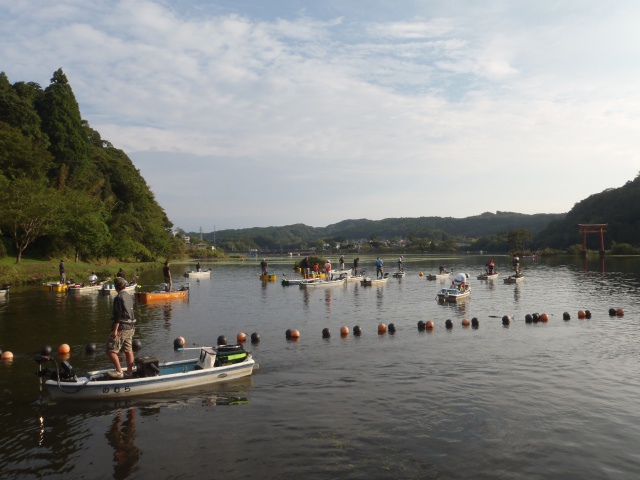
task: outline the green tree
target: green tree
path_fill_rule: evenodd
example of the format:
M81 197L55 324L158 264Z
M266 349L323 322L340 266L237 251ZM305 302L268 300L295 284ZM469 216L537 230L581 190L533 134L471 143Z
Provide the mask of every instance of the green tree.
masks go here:
M43 236L56 233L63 223L63 204L64 200L58 191L47 186L43 181L24 178L10 181L3 177L0 182L0 227L10 236L17 250L16 263L20 263L23 252L32 242Z
M532 238L532 232L527 229L513 229L508 232L507 237L507 241L510 246L512 250L516 250L522 252L525 250L525 245L531 242Z

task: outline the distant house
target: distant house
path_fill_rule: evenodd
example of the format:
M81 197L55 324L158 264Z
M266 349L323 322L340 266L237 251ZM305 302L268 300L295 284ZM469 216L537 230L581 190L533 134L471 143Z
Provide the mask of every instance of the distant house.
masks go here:
M188 244L190 244L190 237L188 236L184 236L183 238L185 243Z

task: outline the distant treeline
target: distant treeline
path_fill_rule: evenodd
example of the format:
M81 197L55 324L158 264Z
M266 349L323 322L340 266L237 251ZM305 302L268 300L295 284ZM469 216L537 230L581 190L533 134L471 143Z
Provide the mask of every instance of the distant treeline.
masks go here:
M530 250L577 253L582 250L582 236L579 232L577 224L608 224L605 240L605 249L617 254L640 254L640 175L619 188L605 190L578 203L567 214L538 214L530 215L508 212L485 213L460 219L448 217L392 218L377 221L364 219L347 220L325 227L311 227L303 224L275 227L215 231L216 246L228 252L255 249L265 252L335 249L338 244L341 250L376 251L394 249L409 252L445 252L478 251L502 252ZM600 250L600 235L588 235L587 249ZM213 244L214 233L203 234L204 239Z
M180 240L174 239L170 232L172 225L142 177L125 153L105 140L82 119L77 101L63 71L59 69L54 73L49 86L44 89L35 82L18 82L12 85L4 72L0 74L0 256L15 255L18 264L24 251L35 257L50 258L61 256L89 258L152 260L169 255L173 248L180 248Z

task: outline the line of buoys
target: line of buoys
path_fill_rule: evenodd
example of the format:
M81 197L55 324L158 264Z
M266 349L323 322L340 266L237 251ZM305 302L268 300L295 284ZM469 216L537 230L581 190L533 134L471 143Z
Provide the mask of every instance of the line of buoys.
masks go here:
M620 317L623 316L624 316L624 312L622 308L618 308L616 311L616 315Z
M58 353L62 355L65 355L70 353L70 346L67 344L61 344L58 349Z
M330 338L331 336L330 329L325 327L322 331L322 338Z
M342 337L344 337L348 336L349 332L349 328L346 326L342 326L340 330L340 333Z
M216 342L217 345L227 345L227 340L225 336L223 335L219 335Z
M502 324L505 325L505 326L510 324L511 322L511 317L508 315L504 315L502 318Z
M425 329L428 330L433 330L435 326L434 322L430 320L425 323Z
M353 327L353 332L355 336L360 336L362 332L361 327L357 325Z
M420 320L419 322L418 320L417 326L419 331L424 331L426 329L426 325L424 321Z
M544 322L544 323L548 322L549 318L548 314L544 313L543 313L539 315L539 318L540 322Z
M464 318L461 323L462 323L462 326L466 327L470 326L470 321L468 319Z
M184 337L181 336L174 339L173 343L174 349L176 349L183 348L185 344L186 341Z
M569 313L570 312L563 312L563 320L567 321L571 319L571 317Z
M387 328L386 324L382 323L381 322L378 326L378 334L386 334L387 330Z
M237 335L237 342L240 343L245 343L247 338L247 335L243 332L239 332Z
M252 344L256 344L260 342L260 336L257 332L253 332L251 335L251 342Z
M13 359L13 353L10 351L5 351L0 355L0 359L4 361L12 361Z
M586 316L586 312L583 310L579 310L577 315L579 319L584 319Z
M52 352L52 347L48 345L43 345L40 350L40 354L43 356L50 356Z
M396 330L396 327L394 323L390 323L388 326L388 332L391 334L395 334Z
M529 314L526 314L525 317L525 323L529 323L528 324L533 322L533 315Z
M292 331L291 329L290 336L291 340L298 340L300 337L300 331L295 329L293 329Z
M285 332L285 338L288 340L292 339L291 338L291 331L292 331L291 329L287 329Z
M479 321L477 317L473 317L475 318L472 318L471 323L473 328L478 328L479 326Z
M445 321L445 325L446 329L452 329L453 327L453 325L452 320L448 319Z
M588 319L592 318L590 317L592 316L590 311L589 310L585 310L585 317Z
M95 353L97 348L95 343L88 343L85 347L85 352L88 353Z

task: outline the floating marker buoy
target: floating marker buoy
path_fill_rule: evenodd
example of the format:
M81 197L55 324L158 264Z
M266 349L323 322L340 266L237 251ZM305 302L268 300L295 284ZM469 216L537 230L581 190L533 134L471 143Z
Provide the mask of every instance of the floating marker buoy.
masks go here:
M615 316L616 314L616 309L612 308L610 308L609 311L609 315L611 316Z
M451 329L453 328L453 324L451 320L449 319L448 318L445 322L445 326L447 329Z
M239 332L237 335L237 342L239 343L243 343L246 341L247 335L243 332Z
M394 323L390 323L388 326L388 331L390 334L394 334L396 332L396 328Z
M479 322L478 318L474 317L471 321L472 327L477 328L479 327Z
M420 320L417 324L419 332L420 331L424 331L426 327L426 325L424 321Z
M342 326L340 330L341 337L342 336L348 336L349 332L349 330L347 326Z
M0 359L5 361L9 361L13 360L13 353L9 351L6 351L1 354Z
M536 323L540 321L540 315L539 313L536 313L532 314L532 319L534 323Z
M331 337L330 330L329 328L324 328L322 331L322 338L329 338Z
M588 319L592 318L591 317L591 312L588 310L586 310L585 313L585 317Z
M616 311L616 315L620 317L623 316L624 316L624 312L623 309L619 308Z
M384 334L388 331L387 330L386 324L382 323L381 322L378 326L378 333L380 334Z
M548 314L544 313L542 313L541 315L540 313L539 320L542 322L548 322L549 319Z
M40 354L44 356L48 356L51 355L52 351L52 347L48 345L44 345L41 347Z
M425 324L425 329L430 330L432 330L434 327L435 326L433 321L427 321Z
M533 316L530 314L526 314L525 317L525 323L532 323L533 321Z
M140 350L142 346L141 344L141 340L139 339L133 339L132 342L132 350L136 352Z
M88 343L85 347L86 354L87 353L94 353L96 350L96 344L94 343Z
M504 315L502 318L502 324L505 325L509 325L511 320L509 316L508 315Z
M580 319L584 319L586 315L586 312L582 310L579 310L578 313L578 318Z
M175 349L183 348L186 342L184 337L180 336L175 339L173 343Z
M62 344L59 346L58 353L62 355L70 353L70 346L67 344Z
M217 339L217 345L227 345L227 340L225 336L224 335L220 335Z
M353 331L354 335L359 336L361 335L362 331L361 332L361 327L356 325L356 326L353 327Z
M291 329L287 329L285 333L286 340L287 339L291 339L291 331L292 331Z
M563 318L565 321L570 320L571 317L569 313L568 312L564 312L563 314Z
M300 336L300 332L299 331L294 329L295 330L291 330L290 334L290 338L293 340L295 340L299 339Z
M419 272L419 276L422 276L420 277L424 276L424 273L423 272Z
M256 344L260 342L260 337L258 333L256 332L255 332L251 334L251 343Z
M470 325L470 321L466 318L462 320L462 325L466 327L468 327Z

